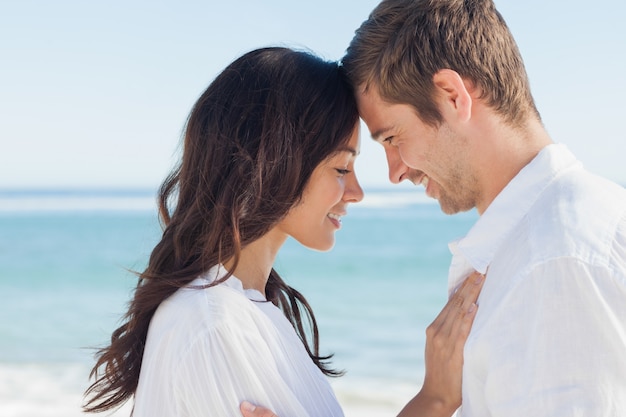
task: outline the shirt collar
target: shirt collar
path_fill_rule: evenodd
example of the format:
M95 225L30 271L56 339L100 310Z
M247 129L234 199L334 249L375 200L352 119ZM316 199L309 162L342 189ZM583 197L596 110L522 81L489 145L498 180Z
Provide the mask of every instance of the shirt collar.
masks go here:
M580 165L574 155L562 144L551 144L542 149L533 160L516 175L496 197L465 237L449 243L449 248L453 255L449 279L449 291L455 289L472 269L485 274L497 250L512 230L522 219L537 200L542 192L560 172L573 165Z
M250 289L244 288L241 280L232 274L222 285L224 285L244 294L249 299L253 301L267 301L266 297L262 293L255 289ZM222 278L229 273L223 264L217 264L208 270L202 277L210 282L215 281Z

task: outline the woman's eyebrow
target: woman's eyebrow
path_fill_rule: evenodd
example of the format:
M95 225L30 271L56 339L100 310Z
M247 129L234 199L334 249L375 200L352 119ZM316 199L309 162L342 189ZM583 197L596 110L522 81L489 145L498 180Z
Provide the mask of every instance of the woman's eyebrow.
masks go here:
M347 152L351 154L353 156L358 156L359 154L359 152L353 148L352 148L348 146L345 146L338 148L336 152L338 153L341 152Z

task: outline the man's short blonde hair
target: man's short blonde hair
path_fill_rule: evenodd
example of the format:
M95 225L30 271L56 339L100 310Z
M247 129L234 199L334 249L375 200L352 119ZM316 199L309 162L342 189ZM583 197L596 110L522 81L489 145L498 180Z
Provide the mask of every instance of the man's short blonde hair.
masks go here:
M520 127L528 117L540 118L530 91L528 79L519 50L507 25L491 0L384 0L374 10L357 31L342 62L355 91L360 88L378 88L381 98L392 103L402 103L414 106L420 118L425 122L435 126L441 123L442 117L434 100L433 75L442 69L452 69L480 91L480 97L511 125Z

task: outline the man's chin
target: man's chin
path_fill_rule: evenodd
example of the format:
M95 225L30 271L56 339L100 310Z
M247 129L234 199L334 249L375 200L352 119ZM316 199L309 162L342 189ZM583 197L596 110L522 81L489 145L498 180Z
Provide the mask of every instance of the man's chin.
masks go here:
M442 200L443 199L437 199L441 210L444 214L448 215L452 215L472 210L475 207L467 203L463 205L456 202L453 202L446 199Z

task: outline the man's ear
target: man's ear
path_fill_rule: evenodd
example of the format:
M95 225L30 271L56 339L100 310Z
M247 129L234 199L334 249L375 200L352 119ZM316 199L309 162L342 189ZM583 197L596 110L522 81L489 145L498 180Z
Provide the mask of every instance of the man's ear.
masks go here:
M449 116L454 115L462 121L469 121L471 117L473 100L465 82L457 72L450 69L442 69L433 75L433 81L436 91L436 95L439 99L440 110L445 113L451 112Z

